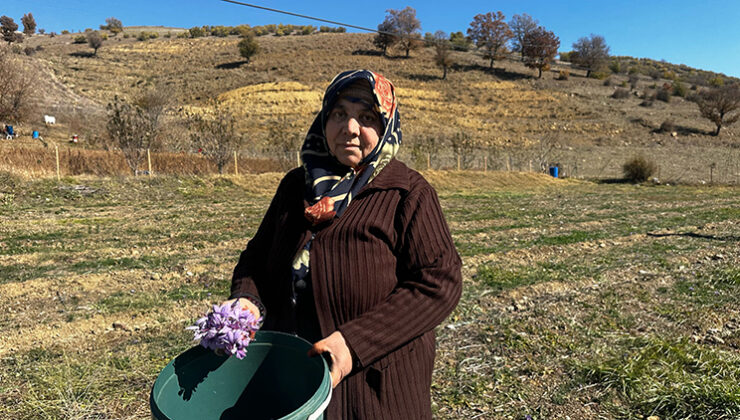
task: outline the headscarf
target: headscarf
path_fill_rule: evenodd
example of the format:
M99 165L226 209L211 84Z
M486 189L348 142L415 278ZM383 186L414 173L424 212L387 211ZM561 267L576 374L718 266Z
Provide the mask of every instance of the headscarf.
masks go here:
M393 84L381 75L367 70L354 70L341 73L335 77L327 89L322 102L322 108L316 117L307 135L301 150L301 157L306 174L306 199L311 205L306 211L306 217L315 225L341 215L358 191L371 181L396 154L401 142L401 130ZM348 88L355 89L356 82L366 80L373 93L375 110L379 115L384 129L375 148L362 160L355 170L339 162L330 152L327 142L325 131L326 122L332 109L344 90Z
M401 132L394 87L391 82L380 74L367 70L352 70L340 73L332 80L325 93L322 103L322 107L309 130L301 150L301 158L305 172L306 189L305 196L310 206L305 209L305 217L315 226L334 218L339 218L347 208L355 195L377 175L396 155L401 143ZM357 88L357 82L363 80L368 82L374 98L373 108L380 117L384 132L379 134L378 143L370 153L362 159L356 169L340 163L331 153L327 143L325 129L326 123L335 104L345 91L351 91ZM306 287L305 279L309 272L310 250L314 235L296 255L292 264L293 276L293 299L297 299L296 288L301 289Z

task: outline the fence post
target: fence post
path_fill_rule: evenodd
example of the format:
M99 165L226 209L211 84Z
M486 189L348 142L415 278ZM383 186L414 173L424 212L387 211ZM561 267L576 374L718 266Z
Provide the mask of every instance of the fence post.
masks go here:
M511 171L511 158L510 154L507 154L506 161L506 165L507 171Z
M461 157L458 153L457 158L457 170L460 171L461 169Z
M235 149L234 154L234 171L235 175L238 175L238 165L237 152Z
M299 149L297 152L296 150L296 158L297 166L301 166L300 151Z
M150 178L152 175L152 167L151 162L150 149L147 149L147 154L148 170L148 174Z
M55 143L55 150L56 164L56 168L57 180L60 181L60 167L59 152L58 147Z
M487 165L488 157L486 154L484 157L484 172L487 172Z
M431 168L431 153L427 153L427 170L430 170Z
M529 172L532 172L532 161L530 158L529 163Z

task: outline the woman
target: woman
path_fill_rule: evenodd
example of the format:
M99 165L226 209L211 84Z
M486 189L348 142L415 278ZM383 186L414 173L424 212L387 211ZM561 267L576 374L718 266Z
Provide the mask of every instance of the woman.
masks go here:
M420 175L394 158L402 141L394 86L382 76L365 69L338 74L327 89L321 109L308 132L301 151L302 167L290 171L282 180L258 230L241 254L232 279L231 299L239 299L242 306L264 315L264 329L292 332L314 343L310 355L329 352L333 360L331 373L334 390L325 418L415 419L431 417L430 387L435 351L434 328L446 318L458 302L461 291L460 259L455 249L434 190Z

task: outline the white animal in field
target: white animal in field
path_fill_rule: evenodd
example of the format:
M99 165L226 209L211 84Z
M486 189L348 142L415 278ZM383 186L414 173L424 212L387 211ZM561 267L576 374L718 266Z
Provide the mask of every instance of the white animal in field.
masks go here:
M44 115L44 120L46 125L51 125L56 123L56 120L54 116Z

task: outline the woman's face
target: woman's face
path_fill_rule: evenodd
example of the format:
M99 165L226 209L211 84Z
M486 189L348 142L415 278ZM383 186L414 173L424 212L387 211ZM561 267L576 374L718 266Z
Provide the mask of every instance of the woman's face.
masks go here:
M329 114L325 129L327 142L331 153L343 164L356 169L363 158L370 154L377 144L382 133L382 126L380 118L370 105L363 101L351 101L345 98L339 98Z

